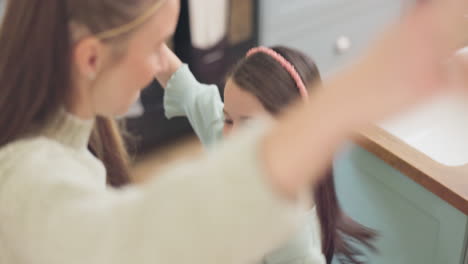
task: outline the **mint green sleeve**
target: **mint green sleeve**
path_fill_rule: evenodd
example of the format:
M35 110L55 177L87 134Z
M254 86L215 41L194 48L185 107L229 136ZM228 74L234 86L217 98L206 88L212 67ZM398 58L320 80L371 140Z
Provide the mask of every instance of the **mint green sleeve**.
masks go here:
M190 71L188 65L184 64L173 75L169 81L165 90L164 101L165 116L170 119L176 117L187 117L196 134L200 139L204 146L208 146L221 139L224 121L223 110L224 105L221 99L217 85L208 85L199 83Z

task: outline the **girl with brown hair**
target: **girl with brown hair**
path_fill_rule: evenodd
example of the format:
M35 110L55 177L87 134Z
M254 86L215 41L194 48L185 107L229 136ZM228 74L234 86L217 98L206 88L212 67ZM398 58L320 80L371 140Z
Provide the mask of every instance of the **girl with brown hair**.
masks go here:
M287 107L299 99L306 100L312 91L307 91L306 86L314 88L314 84L321 84L321 78L316 64L307 56L296 50L281 46L272 48L260 47L252 49L245 58L240 61L229 75L224 90L224 105L221 100L217 87L198 83L189 71L187 66L182 64L170 50L165 47L166 55L162 57L171 61L167 64L180 65L167 84L165 90L165 107L168 118L179 116L186 116L190 121L196 133L205 144L211 144L220 139L221 135L226 136L233 130L237 130L246 121L264 116L278 118ZM359 258L364 255L356 246L356 242L374 250L372 243L376 235L373 231L355 222L344 214L339 205L335 190L331 166L321 182L315 187L311 188L311 192L315 205L309 213L307 223L293 239L283 247L264 257L264 263L313 263L313 259L322 252L325 257L327 263L331 263L335 255L344 263L360 263Z

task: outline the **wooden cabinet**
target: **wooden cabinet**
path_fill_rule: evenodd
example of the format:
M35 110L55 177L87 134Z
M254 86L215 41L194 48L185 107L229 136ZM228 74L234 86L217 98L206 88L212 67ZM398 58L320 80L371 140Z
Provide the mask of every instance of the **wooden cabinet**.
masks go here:
M355 145L351 145L337 156L334 166L335 170L335 181L339 199L345 211L355 219L362 223L379 231L380 235L377 246L380 251L380 255L371 255L368 263L379 264L464 264L467 233L467 216L387 164L372 154Z

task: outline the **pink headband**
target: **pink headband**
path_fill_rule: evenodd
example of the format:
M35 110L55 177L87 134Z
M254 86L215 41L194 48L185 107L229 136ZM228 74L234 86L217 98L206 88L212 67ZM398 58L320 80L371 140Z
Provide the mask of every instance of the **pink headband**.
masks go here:
M299 90L300 94L303 99L307 99L308 97L308 92L305 85L297 71L293 65L282 56L278 53L272 49L265 47L260 46L260 47L253 48L248 51L246 56L248 57L254 54L262 52L270 56L280 63L283 68L289 73L294 80Z

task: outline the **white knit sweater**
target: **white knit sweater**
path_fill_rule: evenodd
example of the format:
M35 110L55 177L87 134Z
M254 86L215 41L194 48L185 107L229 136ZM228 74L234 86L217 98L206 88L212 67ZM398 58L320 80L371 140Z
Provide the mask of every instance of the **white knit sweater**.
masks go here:
M247 131L222 146L212 154L197 161L181 164L163 173L146 186L131 186L122 190L106 187L106 172L103 164L86 149L93 123L80 120L62 111L46 128L36 135L14 142L0 149L0 264L9 264L172 264L197 263L204 264L249 263L274 248L301 222L303 210L275 196L267 184L257 157L257 143L264 129L259 128Z

